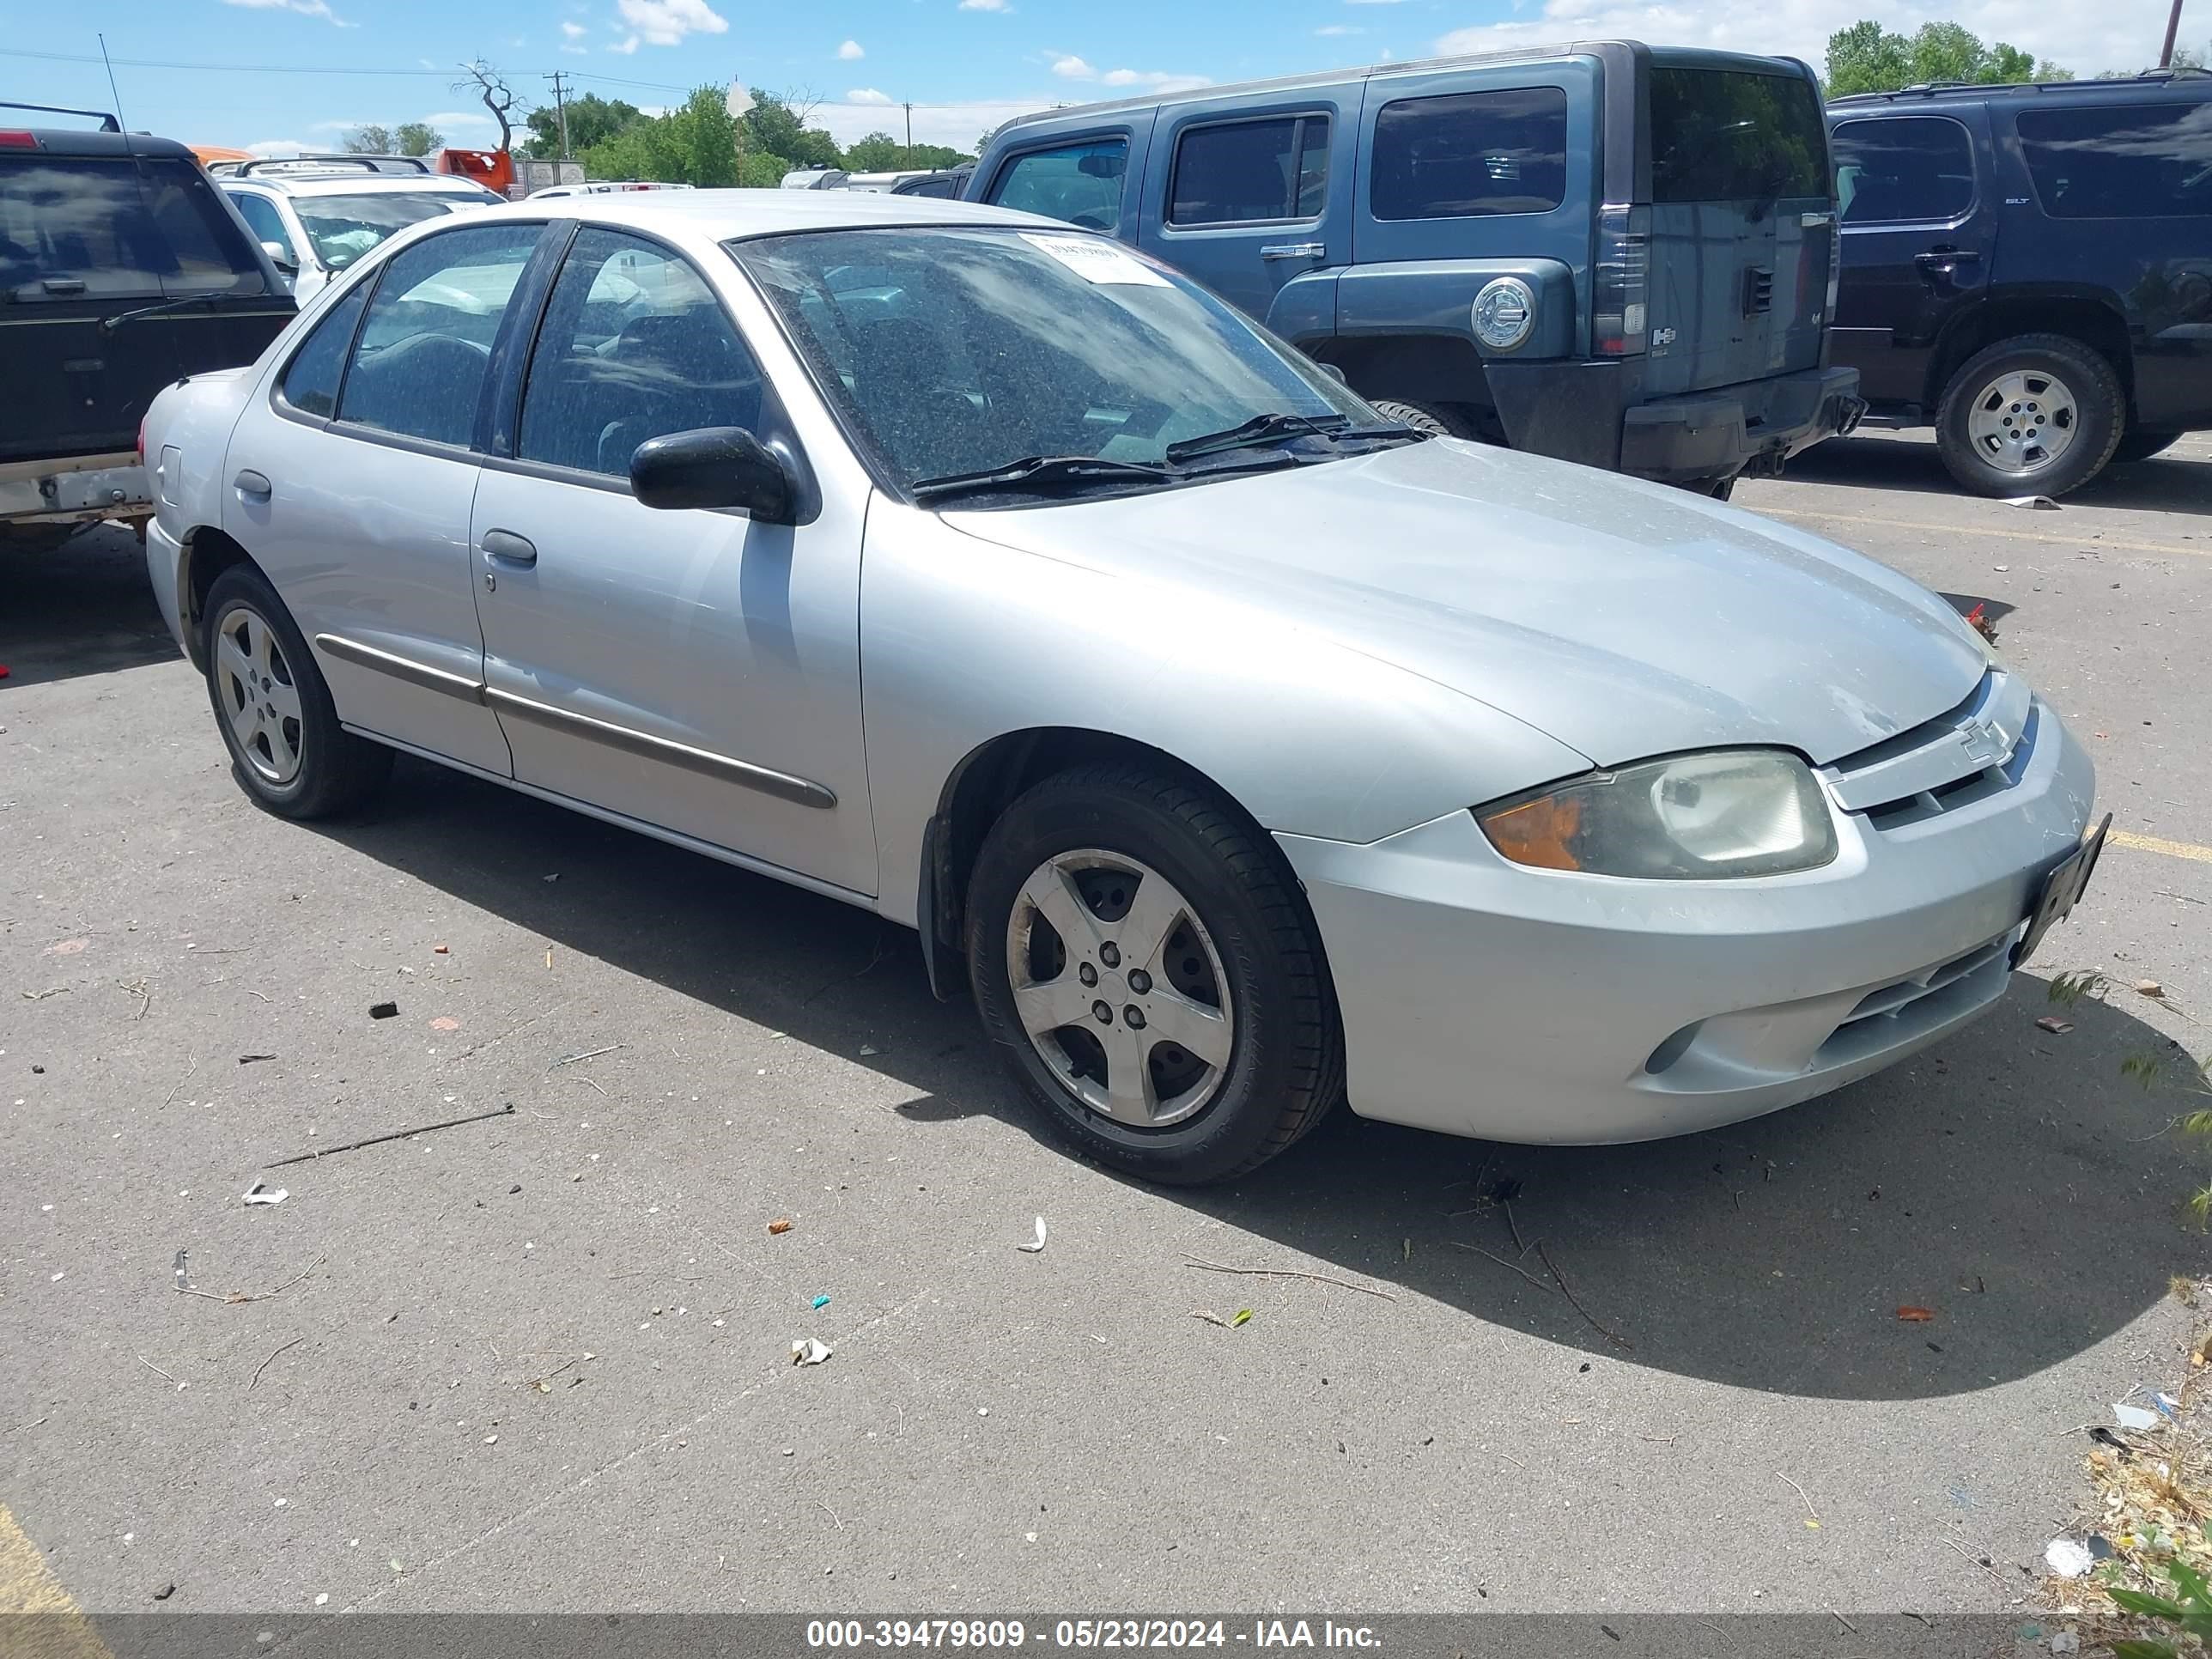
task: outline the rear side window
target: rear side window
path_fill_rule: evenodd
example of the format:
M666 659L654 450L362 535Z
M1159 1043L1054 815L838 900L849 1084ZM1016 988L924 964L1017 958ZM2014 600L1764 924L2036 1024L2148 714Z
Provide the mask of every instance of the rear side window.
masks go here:
M543 228L536 224L501 224L434 235L395 256L380 274L343 386L339 419L437 443L464 447L471 442L490 354L508 302Z
M338 301L317 325L288 366L281 386L284 402L301 414L326 418L335 414L345 363L367 298L367 284L362 284Z
M1800 76L1701 69L1660 68L1652 70L1650 104L1652 200L1658 204L1830 198L1826 123L1812 82Z
M1128 153L1125 140L1112 137L1029 153L1015 157L1000 173L990 200L1003 207L1039 214L1089 228L1110 229L1118 224Z
M1318 216L1325 200L1329 126L1327 116L1314 115L1202 126L1186 131L1178 142L1169 204L1169 222L1182 226L1289 220Z
M1566 94L1557 88L1530 88L1404 100L1385 105L1376 117L1370 196L1371 211L1378 221L1546 212L1559 207L1565 197L1568 122Z
M1941 118L1908 117L1849 122L1837 128L1832 136L1838 197L1844 223L1853 226L1948 221L1967 211L1975 196L1974 156L1969 136L1959 123Z
M2212 100L2185 104L2059 108L2021 112L2017 120L2022 150L2040 203L2047 215L2066 218L2118 218L2212 216Z
M0 290L16 291L22 299L118 295L149 296L264 292L262 270L242 233L197 167L171 160L41 156L33 161L0 161Z

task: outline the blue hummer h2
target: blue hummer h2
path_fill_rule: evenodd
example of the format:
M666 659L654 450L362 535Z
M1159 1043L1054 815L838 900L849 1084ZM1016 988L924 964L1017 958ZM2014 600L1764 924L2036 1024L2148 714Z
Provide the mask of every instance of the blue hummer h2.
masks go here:
M1827 367L1826 343L1838 264L1836 204L1819 83L1797 61L1593 42L1344 71L1052 111L1014 120L996 133L975 167L967 195L1111 233L1194 276L1323 363L1389 413L1419 426L1723 494L1739 474L1778 472L1787 456L1852 427L1862 411L1854 371Z

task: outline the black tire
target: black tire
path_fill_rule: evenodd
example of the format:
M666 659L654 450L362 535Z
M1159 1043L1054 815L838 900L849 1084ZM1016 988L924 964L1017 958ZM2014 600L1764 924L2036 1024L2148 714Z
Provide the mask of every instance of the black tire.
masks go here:
M1473 440L1480 437L1473 423L1453 405L1382 398L1370 400L1377 412L1395 422L1436 436L1446 436Z
M2180 432L2151 431L2136 428L2129 431L2120 439L2111 458L2113 465L2137 462L2155 457L2174 445L2184 434Z
M210 703L240 785L262 807L284 817L306 821L341 813L358 806L381 787L390 773L394 753L389 748L349 733L339 725L329 690L298 627L271 586L258 569L240 563L222 572L210 588L204 608L203 643ZM241 701L242 687L221 647L227 636L234 641L257 620L266 626L274 648L267 681L288 684L296 696L298 715L275 742L265 737L250 751L234 723L233 708ZM282 754L295 750L297 765L283 776Z
M2100 473L2114 454L2124 426L2124 398L2118 375L2103 355L2079 340L2059 335L2033 334L1999 342L1967 360L1953 375L1939 404L1936 426L1939 454L1955 480L1970 491L1997 498L2040 495L2056 498L2078 489ZM2063 453L2045 467L2027 471L2007 471L1990 462L1977 447L1967 425L1976 403L1999 376L2015 372L2059 380L2072 394L2071 439Z
M1344 1093L1340 1018L1316 930L1293 878L1267 838L1197 787L1145 766L1106 764L1064 772L1036 785L1007 808L987 836L968 890L966 941L973 992L986 1029L1030 1098L1076 1149L1117 1170L1163 1184L1196 1185L1237 1177L1283 1152L1320 1121ZM1224 974L1232 1015L1231 1047L1210 1094L1190 1117L1163 1128L1127 1125L1084 1103L1040 1054L1017 1013L1007 944L1024 884L1054 858L1090 848L1133 860L1159 873L1183 897ZM1172 1065L1177 1049L1146 1048L1147 1068L1162 1052ZM1134 975L1121 990L1140 995Z
M1725 503L1731 499L1736 478L1732 476L1724 479L1705 478L1689 481L1680 486L1692 494Z

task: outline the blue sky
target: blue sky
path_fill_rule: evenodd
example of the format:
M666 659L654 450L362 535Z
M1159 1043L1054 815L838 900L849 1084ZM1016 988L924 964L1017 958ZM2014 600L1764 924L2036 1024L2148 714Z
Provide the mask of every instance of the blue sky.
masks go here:
M1867 15L1903 30L1944 16L2086 72L2154 61L2165 21L2166 0L2021 8L2013 0L818 0L808 5L733 0L89 0L66 6L13 0L0 48L0 97L103 108L112 105L95 37L105 31L128 125L188 141L282 150L329 147L351 125L428 118L455 144L485 144L493 129L479 106L451 88L459 60L481 56L502 68L526 99L550 98L545 76L567 70L579 88L656 106L696 85L730 81L813 94L817 120L848 142L872 128L903 131L902 100L913 100L915 138L971 147L980 132L1014 113L1043 106L1500 45L1608 35L1819 58L1828 32ZM2212 20L2185 15L2184 40L2212 35Z

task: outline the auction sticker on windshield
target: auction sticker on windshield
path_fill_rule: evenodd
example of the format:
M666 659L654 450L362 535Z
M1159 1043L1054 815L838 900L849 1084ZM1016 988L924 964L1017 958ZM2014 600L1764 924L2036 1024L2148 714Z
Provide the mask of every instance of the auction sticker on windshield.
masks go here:
M1023 239L1094 284L1123 284L1170 286L1165 278L1114 242L1106 240L1042 233L1023 233Z

